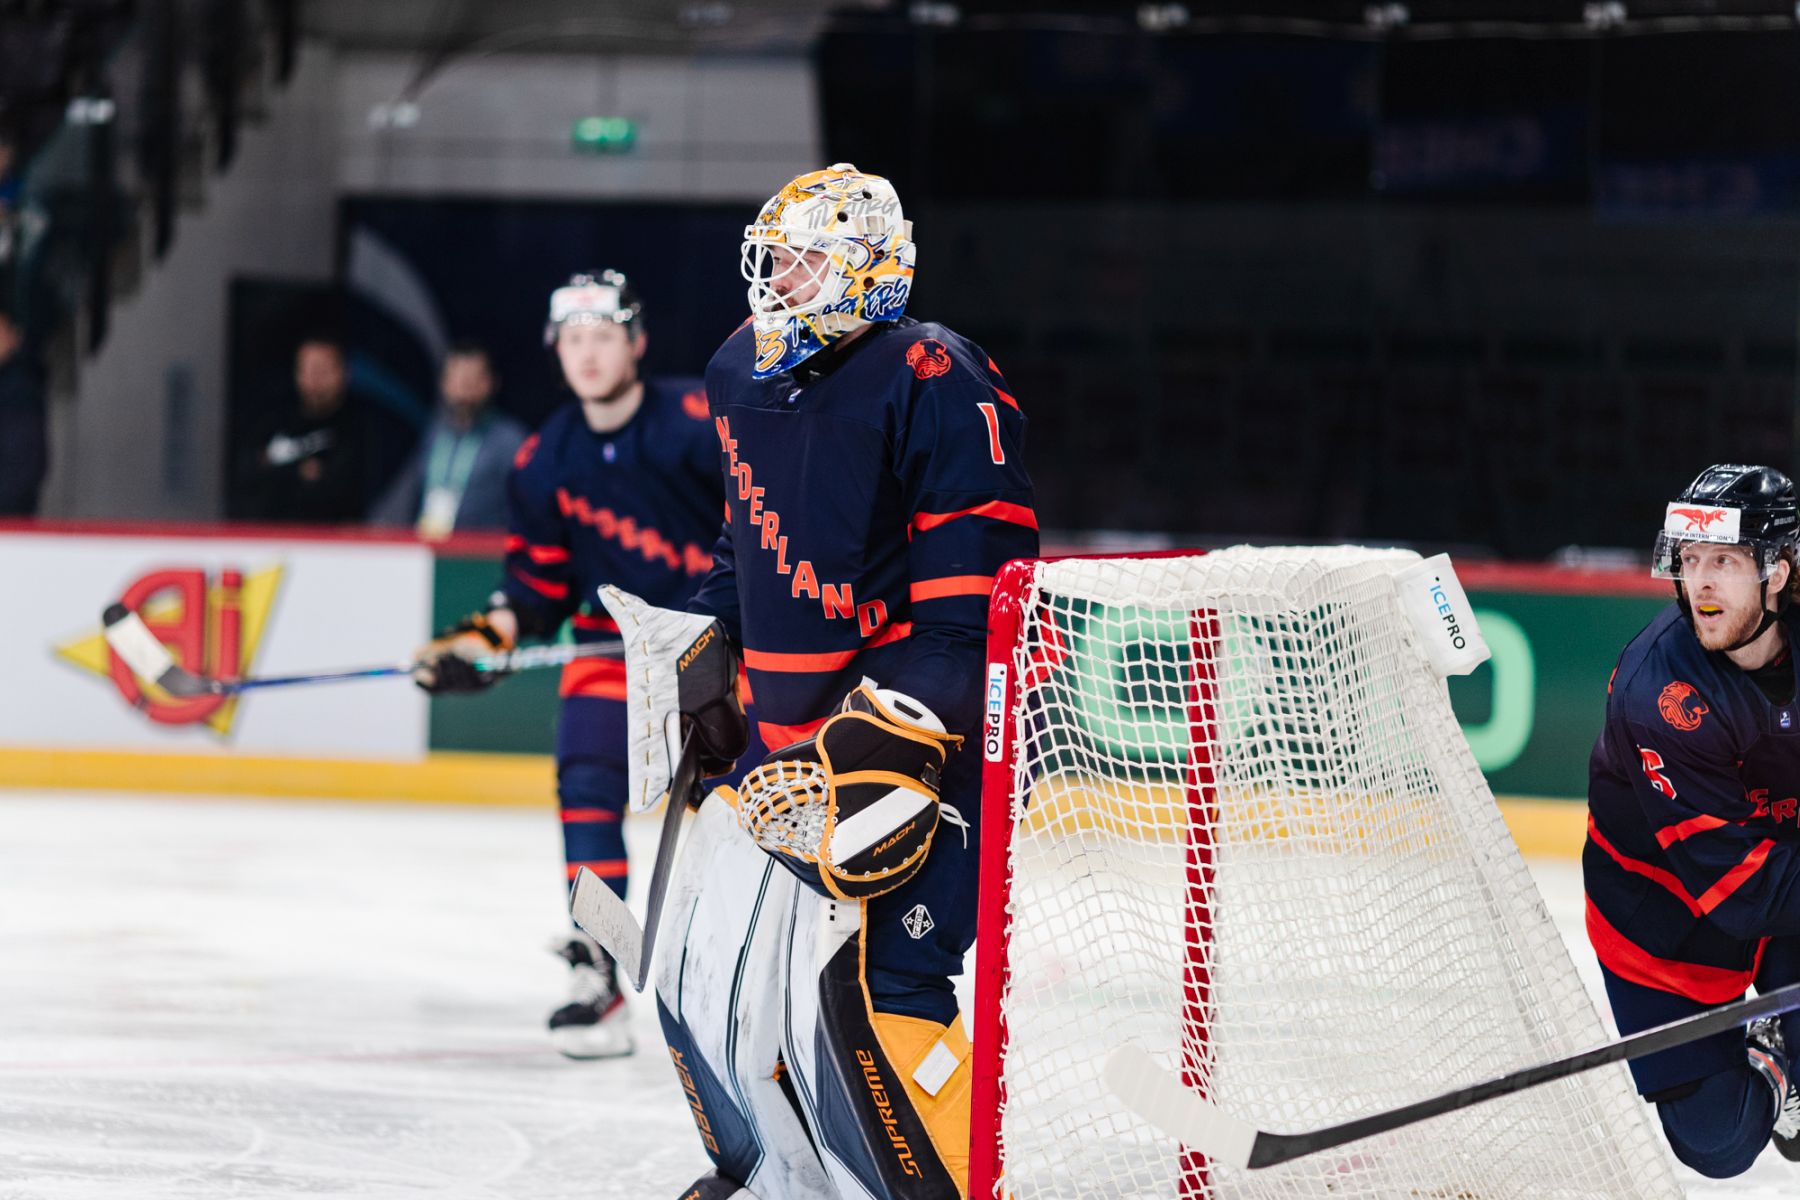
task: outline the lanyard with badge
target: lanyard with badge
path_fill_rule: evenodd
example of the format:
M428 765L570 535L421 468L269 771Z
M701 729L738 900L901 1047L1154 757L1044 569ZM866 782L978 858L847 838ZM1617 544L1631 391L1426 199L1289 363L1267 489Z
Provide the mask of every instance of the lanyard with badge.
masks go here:
M421 537L432 539L447 537L453 530L457 513L485 436L485 428L479 425L465 434L444 434L433 439L428 457L423 501L416 530Z

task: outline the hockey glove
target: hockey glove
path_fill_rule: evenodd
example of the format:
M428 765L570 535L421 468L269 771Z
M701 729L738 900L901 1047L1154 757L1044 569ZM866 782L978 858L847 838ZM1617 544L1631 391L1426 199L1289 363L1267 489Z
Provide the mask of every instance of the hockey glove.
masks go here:
M939 803L939 779L948 754L961 744L924 705L901 693L876 688L865 680L813 737L774 752L738 787L738 820L756 843L813 889L843 901L879 896L900 886L921 868L941 817L962 825L961 815Z
M701 749L700 767L703 775L710 778L729 773L748 745L747 718L737 690L739 658L726 635L722 623L714 619L677 660L677 707Z
M474 666L474 660L511 648L511 642L492 625L485 614L475 613L462 619L425 646L416 656L413 679L422 689L433 694L472 693L489 688L505 672L481 671Z

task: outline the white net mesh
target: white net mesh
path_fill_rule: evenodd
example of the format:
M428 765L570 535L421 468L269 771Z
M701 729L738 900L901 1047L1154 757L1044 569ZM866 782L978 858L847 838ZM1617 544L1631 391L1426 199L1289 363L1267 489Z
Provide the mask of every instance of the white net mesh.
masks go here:
M1037 565L1012 663L1014 757L1002 1135L1005 1193L1013 1197L1363 1197L1526 1198L1679 1196L1663 1149L1621 1067L1608 1068L1265 1171L1231 1171L1186 1158L1176 1142L1131 1116L1098 1079L1111 1048L1133 1042L1235 1116L1274 1131L1306 1130L1391 1107L1597 1043L1605 1034L1456 725L1442 680L1423 661L1388 578L1414 555L1353 549L1238 550L1200 557L1063 561Z

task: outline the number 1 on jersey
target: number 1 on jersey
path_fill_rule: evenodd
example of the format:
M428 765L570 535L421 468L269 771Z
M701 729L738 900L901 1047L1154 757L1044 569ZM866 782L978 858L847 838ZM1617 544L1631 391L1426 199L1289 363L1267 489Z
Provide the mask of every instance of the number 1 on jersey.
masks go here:
M990 452L992 461L996 464L1004 464L1006 460L1004 449L1000 440L997 411L994 404L990 402L978 402L977 407L982 411L987 423L990 440Z

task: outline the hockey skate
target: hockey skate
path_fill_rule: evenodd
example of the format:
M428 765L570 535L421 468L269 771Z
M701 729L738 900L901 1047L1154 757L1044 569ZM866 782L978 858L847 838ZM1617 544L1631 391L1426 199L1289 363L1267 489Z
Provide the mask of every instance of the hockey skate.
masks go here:
M1769 1083L1775 1095L1777 1109L1771 1139L1779 1153L1788 1161L1800 1161L1800 1090L1793 1089L1784 1037L1777 1017L1768 1017L1751 1022L1746 1031L1746 1048L1751 1064Z
M634 1051L628 1006L617 982L614 961L590 938L578 931L552 943L552 951L569 963L571 971L570 1001L551 1014L547 1023L553 1045L562 1055L574 1059L595 1059L631 1055Z

